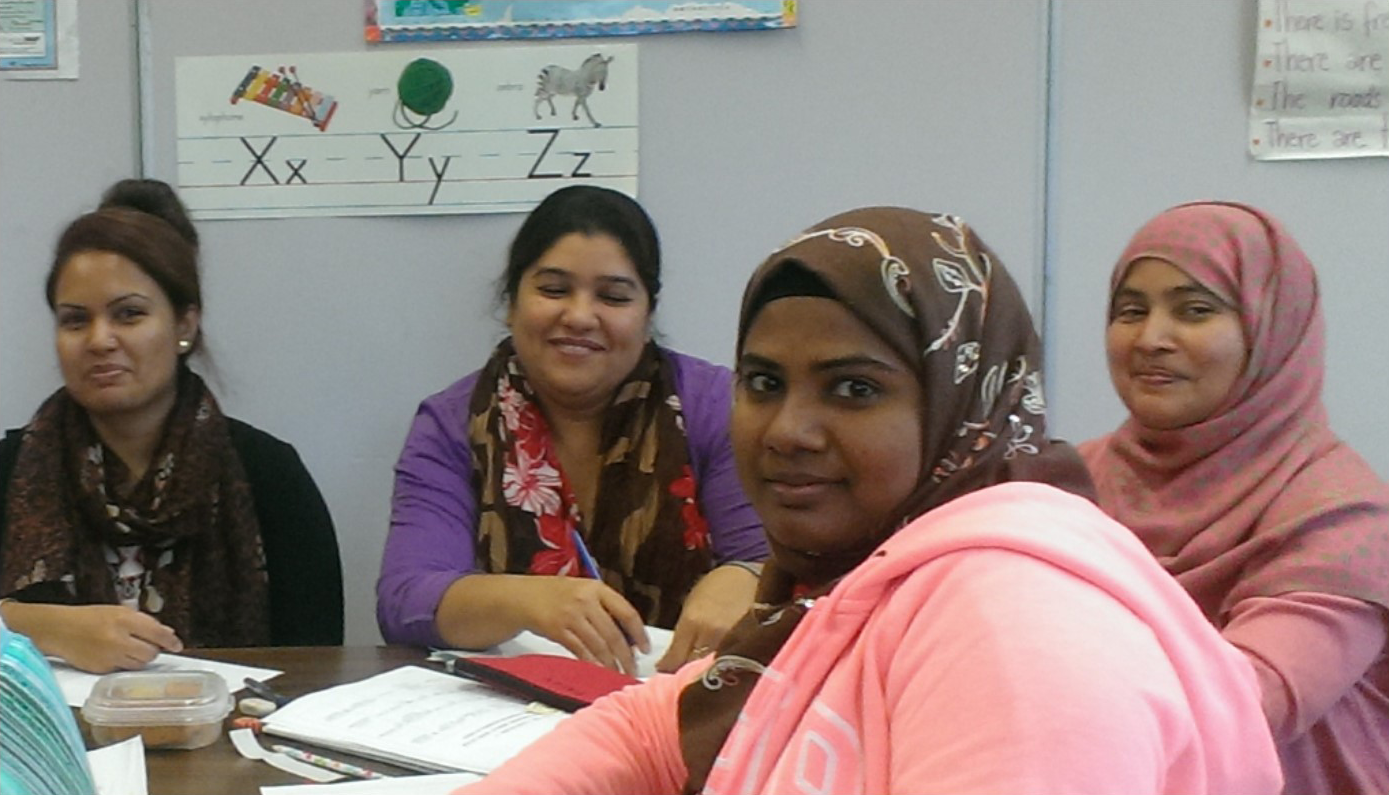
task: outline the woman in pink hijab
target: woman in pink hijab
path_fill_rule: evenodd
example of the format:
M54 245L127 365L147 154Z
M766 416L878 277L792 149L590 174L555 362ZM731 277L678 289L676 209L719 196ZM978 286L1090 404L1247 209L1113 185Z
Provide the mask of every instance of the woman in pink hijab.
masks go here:
M1322 400L1324 327L1315 272L1306 256L1278 222L1256 208L1206 201L1168 209L1139 230L1122 254L1112 277L1106 344L1111 378L1131 417L1114 433L1080 446L1105 510L1131 528L1186 589L1226 639L1246 653L1260 680L1264 710L1278 745L1289 793L1389 793L1389 490L1362 459L1331 432Z

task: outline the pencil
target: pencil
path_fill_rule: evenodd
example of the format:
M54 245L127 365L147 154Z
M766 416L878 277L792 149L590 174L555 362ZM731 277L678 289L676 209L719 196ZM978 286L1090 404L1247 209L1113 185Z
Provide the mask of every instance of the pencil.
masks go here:
M271 747L273 751L283 754L293 759L317 766L329 770L362 779L385 779L391 777L353 764L312 753L290 746L276 744Z

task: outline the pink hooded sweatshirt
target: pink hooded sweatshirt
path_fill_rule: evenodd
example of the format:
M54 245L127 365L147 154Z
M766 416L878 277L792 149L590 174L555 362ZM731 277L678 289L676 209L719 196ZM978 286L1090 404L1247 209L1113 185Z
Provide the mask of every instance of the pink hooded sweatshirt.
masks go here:
M1278 759L1261 707L1254 671L1243 654L1223 640L1184 592L1134 536L1087 501L1043 484L1010 483L979 490L923 515L896 533L810 610L758 682L709 776L705 793L910 793L1064 793L1272 795L1282 788ZM679 793L686 777L677 730L677 698L710 665L707 659L609 697L573 717L481 782L459 793Z

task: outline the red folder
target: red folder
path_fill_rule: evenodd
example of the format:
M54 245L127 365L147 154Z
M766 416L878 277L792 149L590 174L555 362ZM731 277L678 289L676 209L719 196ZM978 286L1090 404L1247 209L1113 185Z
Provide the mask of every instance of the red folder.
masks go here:
M592 663L568 657L544 654L525 654L512 657L458 657L446 663L446 668L456 675L483 683L526 699L543 703L571 713L608 694L640 681L636 678Z

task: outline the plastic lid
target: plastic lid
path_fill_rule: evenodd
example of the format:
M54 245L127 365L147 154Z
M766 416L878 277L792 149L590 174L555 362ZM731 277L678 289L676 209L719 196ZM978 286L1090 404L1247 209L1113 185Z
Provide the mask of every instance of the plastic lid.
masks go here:
M220 721L230 712L231 702L225 681L219 675L205 671L131 671L108 674L99 679L81 709L82 717L92 725L153 725L198 724Z

